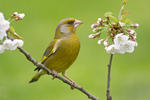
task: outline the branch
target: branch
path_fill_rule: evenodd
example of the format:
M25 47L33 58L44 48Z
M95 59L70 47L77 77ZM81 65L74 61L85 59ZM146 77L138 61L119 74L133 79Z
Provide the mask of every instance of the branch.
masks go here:
M36 66L43 69L44 70L49 74L47 75L51 75L54 76L54 74L51 70L46 67L45 66L45 65L39 63L31 56L30 55L29 53L28 53L23 49L19 47L18 46L19 51L25 55L27 59L28 60L34 64ZM72 86L72 85L69 81L64 78L60 76L57 76L56 78L62 81L62 82L67 84L70 85L70 86L75 88L83 93L88 96L89 99L96 100L100 100L98 98L94 96L82 87L77 85L76 86Z
M107 100L112 100L112 97L110 93L110 87L111 73L111 68L113 56L113 53L112 55L111 53L109 62L108 67L108 75L107 86L106 97L107 95Z

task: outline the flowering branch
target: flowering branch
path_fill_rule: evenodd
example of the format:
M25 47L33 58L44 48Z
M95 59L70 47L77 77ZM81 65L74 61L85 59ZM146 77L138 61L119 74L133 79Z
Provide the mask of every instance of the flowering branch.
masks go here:
M93 39L100 38L102 39L98 40L98 44L103 44L106 51L106 52L110 54L110 58L108 66L107 86L107 88L106 92L107 100L112 100L112 97L110 93L110 87L111 73L111 69L112 59L114 54L119 54L132 53L134 51L138 44L136 40L136 33L135 29L140 25L138 24L136 24L132 22L132 21L127 18L128 12L125 11L126 6L127 4L127 0L122 0L123 2L121 9L119 13L119 16L117 17L112 14L112 12L109 12L105 13L104 18L105 19L99 18L98 19L96 24L92 24L91 27L93 30L94 34L90 34L89 37L89 38Z
M127 18L128 13L125 10L126 4L126 0L123 0L123 4L118 17L116 17L110 12L105 13L105 17L104 19L100 18L98 18L98 20L96 24L92 24L91 27L95 33L96 34L90 34L89 37L94 39L96 38L103 37L102 39L98 40L98 44L102 44L103 42L106 52L110 54L120 54L131 53L133 52L135 47L137 47L136 37L136 33L135 29L139 26L139 24L135 24Z
M107 91L106 92L107 100L112 100L112 97L110 93L110 87L111 73L111 68L113 56L113 53L112 55L111 53L109 62L108 67L108 74L107 78L108 76L107 81Z
M72 85L72 83L64 78L58 75L59 76L55 76L55 73L53 72L42 64L37 62L30 54L23 49L20 47L22 47L24 43L23 38L18 35L15 31L14 29L10 24L14 21L18 21L23 19L25 15L24 13L20 14L16 12L15 12L12 14L10 19L9 20L5 20L3 13L0 12L0 53L2 53L6 50L14 50L18 49L21 53L25 55L27 59L28 60L33 63L33 64L39 68L40 68L46 71L48 75L52 75L54 77L71 86L72 89L75 88L83 93L88 96L89 99L94 100L99 100L98 98L94 96L82 87L78 85Z
M21 53L25 55L27 59L28 60L34 64L36 66L40 68L41 68L46 71L48 75L52 75L54 77L55 74L49 69L46 67L44 67L46 66L42 64L37 62L32 56L23 49L19 47L18 48L18 49ZM94 100L100 100L98 98L94 96L82 87L78 85L75 85L75 86L71 84L71 82L62 77L58 75L56 78L62 81L62 82L67 84L74 88L75 88L83 93L88 96L89 99Z

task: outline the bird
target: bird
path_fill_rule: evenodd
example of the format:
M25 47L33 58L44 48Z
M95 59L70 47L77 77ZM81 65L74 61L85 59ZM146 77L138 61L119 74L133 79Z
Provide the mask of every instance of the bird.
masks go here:
M54 39L51 41L49 45L45 51L41 60L41 64L43 64L48 68L54 73L54 78L58 76L58 73L62 73L62 74L67 80L71 82L72 85L75 85L75 82L70 78L66 75L66 71L73 63L76 59L79 53L80 49L80 41L76 33L76 31L77 27L81 24L83 24L83 22L74 18L66 18L62 20L61 20L56 28ZM47 74L47 72L42 69L37 67L35 70L39 70L38 71L33 78L28 82L31 83L38 81L41 76L45 74Z

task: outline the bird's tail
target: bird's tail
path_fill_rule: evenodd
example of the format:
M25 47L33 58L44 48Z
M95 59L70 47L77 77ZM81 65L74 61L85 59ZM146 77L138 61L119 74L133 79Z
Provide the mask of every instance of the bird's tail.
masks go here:
M38 81L41 76L46 72L43 71L39 71L39 72L35 74L33 78L28 82L31 83Z

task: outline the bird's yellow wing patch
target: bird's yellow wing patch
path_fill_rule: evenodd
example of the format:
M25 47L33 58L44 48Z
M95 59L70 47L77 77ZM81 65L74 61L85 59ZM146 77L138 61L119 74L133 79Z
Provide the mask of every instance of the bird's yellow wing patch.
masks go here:
M59 46L61 39L56 39L52 41L49 46L46 50L41 60L41 63L44 63L47 59L49 57L56 52Z
M42 64L47 58L48 57L44 56L41 61Z

